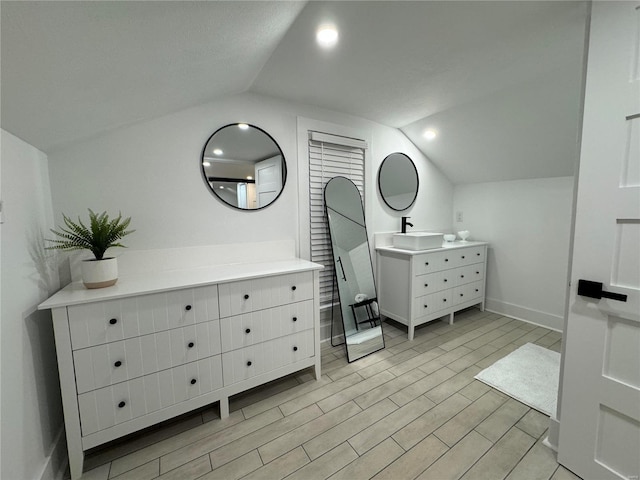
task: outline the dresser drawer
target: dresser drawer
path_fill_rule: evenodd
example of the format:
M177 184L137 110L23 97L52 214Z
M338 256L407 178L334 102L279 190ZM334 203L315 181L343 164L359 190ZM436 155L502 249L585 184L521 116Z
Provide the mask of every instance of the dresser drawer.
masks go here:
M310 329L314 326L313 300L308 300L303 302L295 303L221 319L221 333L222 351L225 352Z
M413 282L414 288L413 298L417 297L451 288L455 285L455 275L453 270L444 270L442 271L436 272L424 275L417 276Z
M456 305L469 302L469 301L478 300L478 302L482 301L484 295L483 280L475 282L457 287L453 291L453 304Z
M456 268L453 272L454 285L458 286L482 280L484 277L484 263L478 263L480 264L469 265L461 267Z
M414 301L414 310L416 318L434 313L452 306L452 289L449 289L434 293L417 298Z
M217 355L199 361L190 363L86 393L78 396L78 402L82 433L85 436L144 415L213 391L222 387L221 356Z
M77 392L82 393L156 372L221 353L219 319L189 326L77 350L73 352Z
M453 268L459 265L460 258L456 251L452 249L451 251L441 251L429 253L414 256L414 275L421 275Z
M302 273L282 275L264 278L228 283L219 285L220 317L226 317L302 301L313 298L313 272L303 272Z
M484 263L485 258L486 246L477 246L475 247L471 247L460 249L454 251L453 260L457 266L463 266L478 263Z
M246 347L221 354L223 358L223 369L224 385L230 385L245 380L310 357L314 356L314 330L309 330L299 333Z
M72 347L74 350L185 326L219 318L217 285L209 286L139 296L67 307Z

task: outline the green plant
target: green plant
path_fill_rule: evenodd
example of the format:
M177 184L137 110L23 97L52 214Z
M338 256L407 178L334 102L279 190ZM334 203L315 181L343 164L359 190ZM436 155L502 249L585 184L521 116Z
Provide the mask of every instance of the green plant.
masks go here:
M117 241L136 230L127 230L131 220L130 217L123 219L121 213L115 218L111 220L106 212L98 214L89 209L89 227L85 226L79 217L77 223L63 214L64 222L66 226L58 230L50 229L53 233L62 238L58 239L46 239L55 244L46 249L75 250L87 249L91 251L97 260L102 260L107 249L111 247L126 247Z

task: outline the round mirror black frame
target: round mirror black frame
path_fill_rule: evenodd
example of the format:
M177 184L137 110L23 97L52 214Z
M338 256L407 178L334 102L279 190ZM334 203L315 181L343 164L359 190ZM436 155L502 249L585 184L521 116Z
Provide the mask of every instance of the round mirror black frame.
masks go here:
M419 178L416 166L409 156L400 152L395 152L387 155L381 164L378 171L378 190L383 201L388 207L395 211L403 211L411 207L416 200L419 188ZM396 205L396 206L391 205L389 201L385 196L382 185L382 181L383 169L386 162L388 166L392 160L392 158L397 156L405 157L409 164L412 166L415 173L415 182L416 180L415 192L410 202L402 208Z
M225 205L241 211L255 211L263 209L271 205L276 202L284 190L286 184L287 174L287 167L284 154L278 143L270 134L261 128L254 125L242 122L238 122L225 125L219 128L208 138L203 147L200 159L200 168L203 180L209 191L219 200ZM254 129L268 138L274 145L277 149L281 157L282 173L282 178L280 190L277 194L268 204L255 208L244 208L230 203L217 193L210 183L210 178L205 170L205 154L212 139L219 133L225 129L231 127L238 127L245 124L250 129ZM227 179L232 183L236 180L239 184L241 179Z

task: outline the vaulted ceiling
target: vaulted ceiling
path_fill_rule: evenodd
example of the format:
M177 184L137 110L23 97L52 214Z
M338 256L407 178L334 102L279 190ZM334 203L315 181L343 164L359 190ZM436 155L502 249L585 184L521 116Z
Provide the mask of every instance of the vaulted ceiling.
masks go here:
M582 82L585 27L588 13L587 2L567 1L315 1L262 1L154 2L150 1L26 2L1 2L1 127L47 153L103 132L242 92L252 92L343 112L401 129L454 183L549 177L571 175L576 158ZM334 51L321 51L315 43L315 30L320 23L332 22L339 28L340 40ZM439 132L431 142L421 135L427 127Z

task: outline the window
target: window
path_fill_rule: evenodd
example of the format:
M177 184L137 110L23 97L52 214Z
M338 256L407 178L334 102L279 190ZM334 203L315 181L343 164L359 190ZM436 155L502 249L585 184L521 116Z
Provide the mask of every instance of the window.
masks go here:
M324 188L328 180L336 176L342 176L352 180L360 192L362 199L364 199L365 172L364 164L366 141L318 132L310 131L308 144L309 162L310 232L310 260L322 264L326 267L320 272L320 307L327 307L333 303L333 278L334 272L331 245L324 207Z

